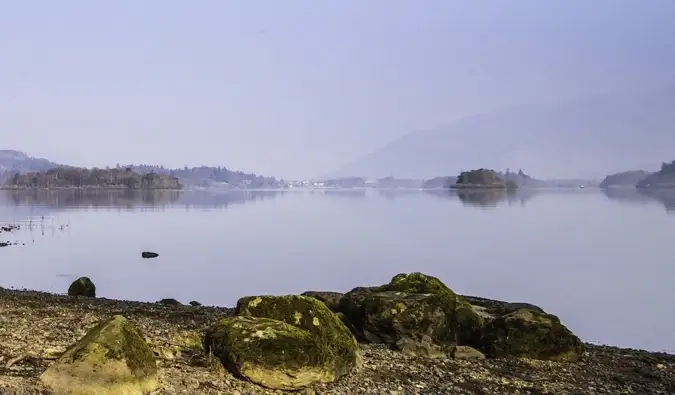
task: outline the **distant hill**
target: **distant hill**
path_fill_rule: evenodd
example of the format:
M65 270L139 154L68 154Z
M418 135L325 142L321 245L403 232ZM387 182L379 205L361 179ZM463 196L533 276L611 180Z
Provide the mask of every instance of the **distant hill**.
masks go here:
M333 177L357 176L375 178L391 175L402 178L428 179L444 174L456 174L466 169L485 167L499 170L514 167L528 169L548 178L599 178L626 168L657 169L659 162L658 158L668 157L675 146L675 85L659 91L643 94L621 95L615 94L555 104L537 104L522 106L465 118L446 127L427 131L412 132L367 155L353 161L329 175Z
M617 173L612 174L607 176L600 184L600 188L619 187L635 187L637 183L641 181L649 176L654 173L641 170L634 171L628 171Z
M660 171L650 175L637 183L636 186L640 188L675 188L675 160L670 163L663 163Z
M441 177L436 177L426 181L422 184L422 188L429 189L444 188L448 188L456 182L456 177L445 176Z
M124 188L131 189L181 189L182 185L176 177L152 172L141 174L133 171L129 168L121 169L92 169L72 167L57 167L45 171L20 173L16 172L10 177L5 180L4 186L11 188L91 188L114 189Z

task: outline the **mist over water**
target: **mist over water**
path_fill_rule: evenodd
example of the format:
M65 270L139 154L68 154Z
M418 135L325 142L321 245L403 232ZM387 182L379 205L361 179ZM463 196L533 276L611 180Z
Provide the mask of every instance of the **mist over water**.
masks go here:
M37 192L0 191L0 222L22 223L23 229L13 234L3 233L0 237L27 243L0 249L0 260L3 271L0 286L33 289L63 293L74 278L88 275L96 284L98 296L151 302L164 298L231 306L244 295L298 293L308 290L347 291L356 286L385 283L398 272L422 271L439 277L458 293L536 304L557 316L584 340L654 350L675 350L675 316L672 259L675 247L675 194L664 192L646 194L634 189L619 190L521 191L514 193L395 190L277 191L215 193L201 192L85 193L81 191ZM142 250L159 252L158 259L145 260L140 257Z

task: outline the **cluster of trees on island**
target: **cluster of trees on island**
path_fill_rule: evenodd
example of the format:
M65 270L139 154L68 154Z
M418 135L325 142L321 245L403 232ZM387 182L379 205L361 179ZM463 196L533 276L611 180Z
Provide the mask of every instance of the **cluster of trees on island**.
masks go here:
M130 168L101 169L95 168L91 169L75 167L57 167L44 171L20 173L16 172L5 180L5 187L16 188L98 188L113 189L117 188L140 189L181 189L183 186L176 177L150 172L143 174L135 172Z
M675 161L662 163L660 171L655 172L650 172L642 170L627 171L608 175L599 186L603 188L624 187L651 188L675 188Z

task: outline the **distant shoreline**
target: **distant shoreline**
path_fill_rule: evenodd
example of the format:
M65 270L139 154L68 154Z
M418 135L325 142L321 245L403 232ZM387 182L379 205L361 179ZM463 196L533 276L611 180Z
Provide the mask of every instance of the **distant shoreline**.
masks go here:
M132 191L184 191L184 188L131 188L124 186L113 186L109 187L91 186L78 187L74 186L64 187L24 187L4 186L0 186L0 190L20 191L31 190L42 190L46 191L57 190L86 190L109 191L121 191L125 190Z

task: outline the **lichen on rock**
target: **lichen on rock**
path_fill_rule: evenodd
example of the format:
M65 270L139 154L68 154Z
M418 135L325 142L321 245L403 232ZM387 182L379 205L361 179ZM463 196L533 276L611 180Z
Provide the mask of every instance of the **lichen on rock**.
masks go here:
M68 289L68 295L75 296L96 297L96 288L94 284L89 277L80 277L71 284Z
M581 340L560 322L559 318L554 315L543 313L528 309L521 309L496 318L487 323L483 330L481 349L488 357L498 357L511 356L550 360L575 362L580 359L584 352L585 348Z
M282 321L263 317L243 316L236 316L221 320L207 331L204 341L205 348L218 357L226 368L236 375L268 388L286 390L297 390L316 382L331 382L345 373L350 361L339 360L338 351L329 347L309 331Z
M84 395L88 394L111 395L141 395L156 390L159 386L157 375L157 368L153 352L138 329L123 316L117 315L106 321L100 323L92 329L81 339L62 354L41 376L41 381L56 394Z
M396 344L405 344L406 350L427 349L429 354L436 354L436 350L427 348L437 348L449 345L462 344L474 345L480 337L480 331L485 321L474 311L471 305L435 277L419 273L401 274L393 277L389 284L375 287L358 287L344 295L340 302L340 310L352 325L359 340L385 343L395 348L401 348ZM416 348L411 345L415 341L419 342Z

